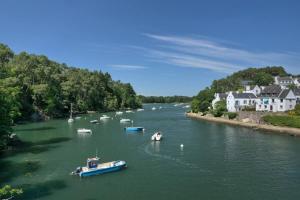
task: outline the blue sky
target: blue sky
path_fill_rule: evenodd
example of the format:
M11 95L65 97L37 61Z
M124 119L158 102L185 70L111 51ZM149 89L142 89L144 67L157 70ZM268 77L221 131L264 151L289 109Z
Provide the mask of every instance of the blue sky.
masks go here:
M196 95L200 89L210 85L211 81L226 76L235 71L250 67L261 67L269 65L285 65L287 72L300 74L300 1L267 1L256 0L242 1L188 0L184 1L166 0L128 0L124 1L108 0L67 1L59 0L28 0L24 1L10 0L1 0L0 9L0 42L7 44L17 53L21 51L27 51L31 53L47 55L51 59L73 66L84 67L93 70L100 70L111 73L113 79L131 83L139 94L148 95Z

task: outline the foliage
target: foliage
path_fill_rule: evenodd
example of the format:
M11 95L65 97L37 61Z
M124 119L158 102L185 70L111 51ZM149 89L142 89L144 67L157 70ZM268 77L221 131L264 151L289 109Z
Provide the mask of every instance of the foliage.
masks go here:
M299 116L300 116L300 104L297 104L294 109L295 114Z
M253 82L255 85L264 86L272 84L274 81L274 80L273 76L265 72L259 72L259 74L258 72L254 78L253 77Z
M182 96L145 96L139 95L140 98L143 103L187 103L192 101L192 97Z
M200 100L199 100L196 98L195 97L192 101L191 105L191 109L193 113L197 113L200 111L199 107L200 109L200 104L201 104Z
M215 105L215 108L212 112L212 113L214 116L215 117L221 117L226 111L227 113L226 102L225 100L220 100L222 101L218 101Z
M29 54L25 52L15 55L6 45L0 44L0 80L1 92L6 95L6 99L10 105L9 115L13 120L28 119L35 113L42 116L57 117L65 117L69 112L71 103L73 103L73 107L75 111L84 112L88 110L103 111L111 111L119 109L132 108L136 108L141 107L141 102L132 87L129 83L125 84L118 81L113 81L111 77L108 73L103 73L100 71L89 71L86 69L81 69L70 67L65 64L61 64L48 59L46 56Z
M236 118L238 114L234 112L227 112L226 115L227 115L229 119L235 119Z
M0 199L12 199L13 197L21 195L23 192L23 190L21 189L12 188L10 185L5 185L4 187L0 188Z
M300 128L300 116L296 116L278 115L265 115L267 116L263 116L263 120L266 122L276 126L285 126L289 127Z

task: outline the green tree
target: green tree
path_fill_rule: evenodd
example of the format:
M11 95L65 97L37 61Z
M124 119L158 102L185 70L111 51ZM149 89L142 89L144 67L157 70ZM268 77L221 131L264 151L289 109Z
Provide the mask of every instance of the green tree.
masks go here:
M226 111L227 113L226 102L225 100L220 100L222 101L218 101L215 105L215 108L212 113L215 117L221 117Z
M0 199L12 199L17 196L20 196L23 192L23 190L22 189L14 188L13 188L9 185L5 185L4 187L0 188Z

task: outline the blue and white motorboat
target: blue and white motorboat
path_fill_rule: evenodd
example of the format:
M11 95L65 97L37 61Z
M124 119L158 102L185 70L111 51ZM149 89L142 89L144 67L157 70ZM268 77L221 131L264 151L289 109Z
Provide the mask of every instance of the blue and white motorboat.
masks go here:
M127 131L144 131L144 128L142 127L125 127L124 129Z
M77 167L76 170L71 173L73 175L79 175L80 177L84 177L102 174L112 172L118 171L124 169L126 166L127 168L126 162L121 160L103 163L99 163L99 159L100 160L96 155L96 157L87 159L87 165L83 167Z
M94 124L99 122L97 121L99 120L91 120L90 123L94 123Z

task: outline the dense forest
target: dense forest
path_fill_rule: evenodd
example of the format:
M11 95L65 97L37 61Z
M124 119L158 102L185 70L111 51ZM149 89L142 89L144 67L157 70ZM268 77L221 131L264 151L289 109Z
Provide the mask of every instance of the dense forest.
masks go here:
M142 103L187 103L192 101L192 97L184 96L141 96L140 94L139 98L141 99Z
M24 52L16 54L6 45L0 43L0 134L3 135L10 131L9 126L19 120L25 120L43 118L64 117L69 114L71 102L75 112L85 112L89 110L98 111L111 111L120 109L141 107L141 101L137 96L132 86L128 83L122 83L119 81L113 81L111 77L108 73L103 73L100 71L90 71L86 69L79 69L55 62L42 55L35 55Z
M207 111L209 106L214 98L214 93L219 93L231 91L235 91L243 89L243 81L245 81L251 85L256 85L263 86L272 84L274 81L274 76L286 76L291 75L286 72L284 68L280 66L272 66L274 67L256 68L250 68L236 72L231 75L221 79L213 81L210 87L207 87L199 92L193 99L192 104L192 110L196 112L200 111L203 112Z

